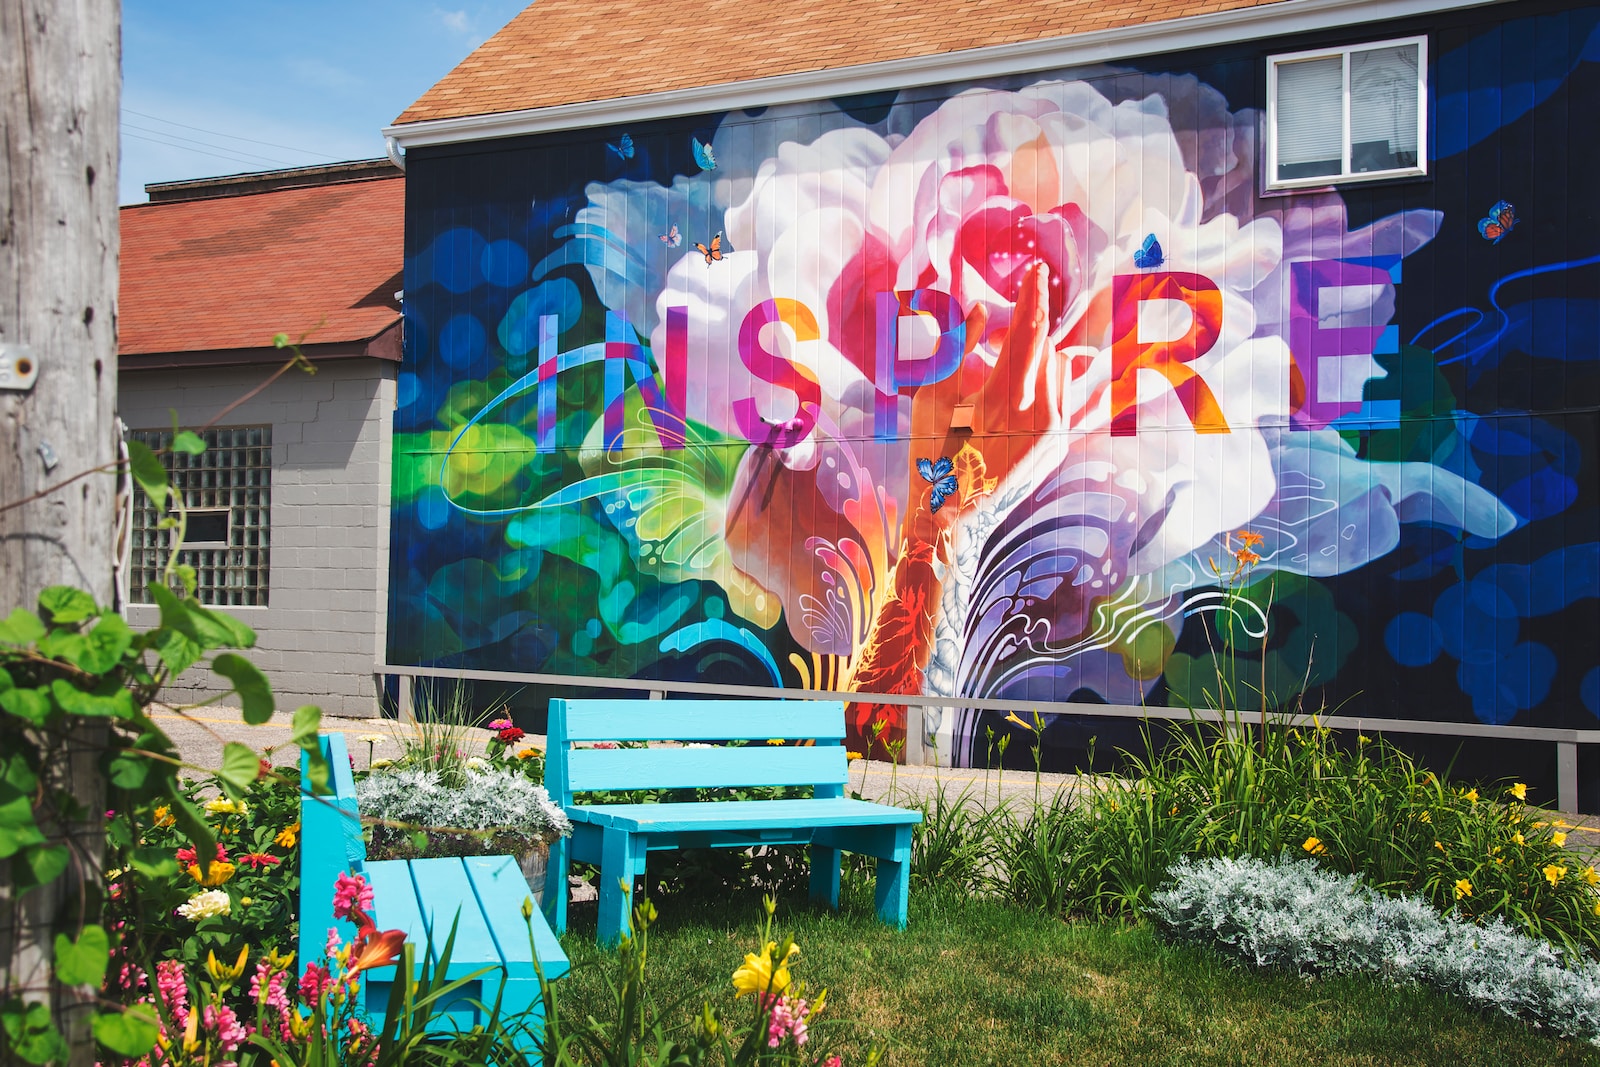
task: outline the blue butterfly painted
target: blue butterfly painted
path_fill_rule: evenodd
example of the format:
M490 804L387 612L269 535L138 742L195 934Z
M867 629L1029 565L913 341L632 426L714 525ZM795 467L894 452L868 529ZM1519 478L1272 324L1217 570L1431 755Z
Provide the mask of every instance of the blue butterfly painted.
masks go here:
M701 143L697 138L691 137L692 152L696 163L704 172L715 169L717 165L716 158L710 143Z
M920 457L917 461L917 468L921 477L932 485L930 492L930 511L938 511L947 498L958 490L958 481L954 474L952 461L947 458L941 458L935 461Z
M1513 229L1517 221L1513 205L1504 200L1500 200L1490 208L1487 217L1478 221L1477 226L1481 236L1497 244Z
M635 147L631 134L624 133L617 144L606 143L607 149L616 154L623 161L634 159L635 154Z
M1134 265L1140 270L1157 268L1163 265L1165 258L1163 250L1155 235L1151 233L1145 239L1141 247L1134 252L1133 257Z

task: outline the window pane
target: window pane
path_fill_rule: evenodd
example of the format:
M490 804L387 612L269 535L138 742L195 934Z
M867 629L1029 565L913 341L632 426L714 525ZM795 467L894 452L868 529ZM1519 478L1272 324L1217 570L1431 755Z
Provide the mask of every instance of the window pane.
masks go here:
M1342 173L1342 102L1343 56L1335 56L1280 64L1276 68L1277 180L1322 176L1336 176Z
M1419 84L1418 79L1419 48L1414 44L1352 52L1351 59L1352 170L1357 173L1415 167L1418 159Z

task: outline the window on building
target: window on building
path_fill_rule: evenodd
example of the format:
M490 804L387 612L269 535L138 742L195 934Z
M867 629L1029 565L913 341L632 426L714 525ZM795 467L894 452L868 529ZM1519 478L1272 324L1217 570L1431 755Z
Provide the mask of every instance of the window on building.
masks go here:
M201 454L170 453L172 431L131 431L130 437L161 453L175 491L181 492L187 511L187 531L178 561L196 569L197 597L205 604L225 606L264 606L268 604L271 473L271 428L267 426L214 428L199 432L207 447ZM130 586L135 602L149 602L148 584L158 579L164 567L174 531L158 528L162 516L140 489L135 493Z
M1292 188L1350 181L1426 174L1426 39L1419 37L1270 57L1268 64L1268 94L1269 188Z

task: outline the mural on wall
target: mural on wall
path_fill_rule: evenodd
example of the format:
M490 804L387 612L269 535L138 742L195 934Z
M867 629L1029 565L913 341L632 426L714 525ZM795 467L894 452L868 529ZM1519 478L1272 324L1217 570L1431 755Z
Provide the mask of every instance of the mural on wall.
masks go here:
M1600 391L1600 226L1587 200L1567 197L1567 175L1593 174L1595 147L1538 132L1566 128L1570 96L1596 90L1600 10L1583 9L1438 33L1431 46L1434 148L1428 180L1262 196L1257 49L1179 73L1109 69L657 123L411 156L406 286L407 353L396 422L390 660L569 676L688 681L864 694L850 709L857 738L881 718L903 731L904 711L869 694L1179 706L1211 703L1221 655L1280 707L1304 693L1318 706L1358 701L1363 715L1592 726L1600 708L1595 402ZM952 711L956 761L975 758L982 716ZM1259 559L1225 582L1240 551Z

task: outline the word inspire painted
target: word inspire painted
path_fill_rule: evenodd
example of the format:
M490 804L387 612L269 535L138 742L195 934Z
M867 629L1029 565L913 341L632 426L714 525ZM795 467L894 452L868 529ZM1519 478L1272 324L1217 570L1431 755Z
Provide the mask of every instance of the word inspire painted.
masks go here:
M1137 372L1153 370L1167 379L1197 433L1231 433L1209 384L1191 365L1214 348L1222 330L1222 293L1213 281L1195 272L1155 272L1115 276L1113 287L1111 436L1138 434ZM557 352L558 315L539 317L537 366L497 395L459 431L456 440L504 403L535 389L538 452L578 446L579 440L559 440L557 376L594 363L604 364L603 429L607 450L621 446L627 391L636 385L662 449L684 449L688 369L688 307L667 308L666 343L661 375L623 314L607 311L605 340ZM1338 305L1341 290L1364 293L1391 280L1390 262L1312 260L1291 263L1291 372L1302 379L1290 425L1297 430L1317 429L1345 416L1363 412L1362 387L1371 370L1367 356L1397 352L1397 331L1383 324L1331 328L1320 325L1320 309ZM900 392L944 380L959 371L966 348L966 316L955 298L935 288L882 291L876 297L874 432L879 441L894 437ZM738 429L751 443L779 448L792 448L812 434L823 396L814 370L773 351L762 339L765 327L782 323L801 344L821 338L813 310L798 300L772 297L756 305L745 316L738 331L738 356L754 377L795 394L795 415L787 419L764 418L754 397L734 401L733 412ZM1190 324L1179 336L1150 339L1140 309L1161 302L1186 307ZM900 320L914 315L931 319L936 335L931 351L911 355L902 350ZM1082 342L1074 330L1056 346L1059 350ZM1346 375L1339 361L1361 356ZM706 253L708 264L719 250L716 238Z

